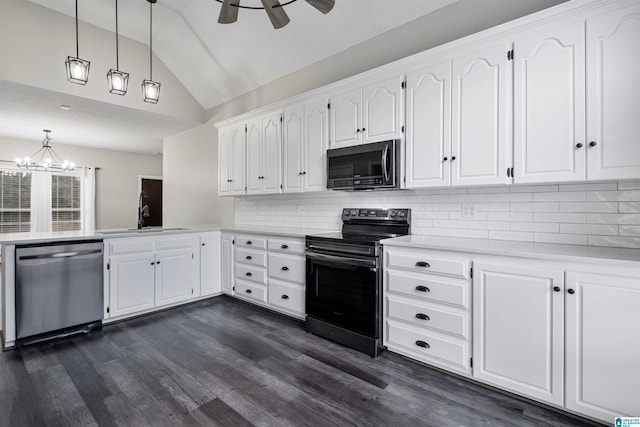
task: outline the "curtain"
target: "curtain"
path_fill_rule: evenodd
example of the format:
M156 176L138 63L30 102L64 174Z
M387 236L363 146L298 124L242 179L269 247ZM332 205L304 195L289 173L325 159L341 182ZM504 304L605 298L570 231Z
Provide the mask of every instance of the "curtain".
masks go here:
M81 193L80 197L81 203L81 219L82 221L81 230L86 231L91 231L95 229L95 167L83 167L81 173Z
M51 214L52 208L52 196L51 191L52 185L51 173L47 172L32 172L31 185L31 232L47 232L52 230L52 218Z

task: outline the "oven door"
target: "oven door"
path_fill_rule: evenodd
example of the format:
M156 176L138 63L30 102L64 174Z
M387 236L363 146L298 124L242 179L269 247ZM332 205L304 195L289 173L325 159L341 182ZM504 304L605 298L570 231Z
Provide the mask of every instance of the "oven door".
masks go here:
M378 258L335 255L307 251L306 256L306 311L308 316L372 338L379 338L380 284Z

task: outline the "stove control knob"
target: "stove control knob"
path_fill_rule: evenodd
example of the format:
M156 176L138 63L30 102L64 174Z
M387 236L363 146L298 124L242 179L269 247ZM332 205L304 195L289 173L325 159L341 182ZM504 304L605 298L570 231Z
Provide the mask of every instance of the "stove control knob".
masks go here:
M348 216L350 215L350 211L347 209L345 209L343 213L345 215L343 216Z
M400 211L399 214L400 217L403 218L407 215L406 214L404 211Z
M352 216L356 216L358 212L357 210L351 210L351 214Z
M396 216L396 212L392 210L390 211L389 212L389 216L393 218L394 217Z

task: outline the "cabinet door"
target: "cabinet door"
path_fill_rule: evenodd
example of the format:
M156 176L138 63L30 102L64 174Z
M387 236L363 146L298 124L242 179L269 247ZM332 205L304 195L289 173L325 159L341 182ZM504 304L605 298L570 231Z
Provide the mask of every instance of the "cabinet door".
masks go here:
M640 175L640 144L638 140L640 133L640 121L637 116L640 109L640 50L637 45L640 38L640 4L636 2L633 6L589 19L586 24L587 64L587 136L589 144L587 148L587 179L637 179Z
M227 127L219 129L218 144L218 194L221 196L230 194L231 188L231 173L230 168L231 164L230 159L231 161L231 129Z
M140 253L131 255L115 256L110 258L109 263L110 307L111 316L114 317L141 312L154 308L154 269L153 265L155 261L153 253Z
M219 232L204 235L201 239L200 254L200 296L213 295L221 292L221 237Z
M412 188L439 186L448 186L450 182L450 82L450 63L446 62L428 67L411 73L407 75L407 107L406 124L407 175L406 188Z
M263 146L262 131L262 119L257 119L247 124L246 138L247 154L246 152L247 165L246 184L247 190L247 194L257 194L262 192L262 182L261 178L262 170L262 150Z
M585 179L585 91L584 22L576 23L515 42L514 47L514 183L572 181Z
M303 161L304 169L302 170L303 178L304 191L323 191L326 187L326 154L328 134L328 101L325 97L305 104L304 111L304 133L305 131L303 154Z
M279 193L281 190L281 158L282 136L282 114L279 112L264 117L262 121L262 139L261 180L262 193Z
M484 50L480 49L475 54L455 59L452 65L452 154L451 160L452 176L452 185L477 185L507 183L506 170L511 164L511 139L507 140L510 127L509 122L511 115L511 71L507 72L507 55L510 45L498 45Z
M337 148L359 144L361 141L361 129L360 125L361 113L361 88L347 93L333 97L331 98L331 127L330 144L331 148Z
M496 265L474 262L473 304L473 339L474 377L506 389L543 401L559 405L563 404L564 325L563 272L508 265Z
M567 272L567 290L574 290L573 294L567 293L566 341L567 365L566 382L566 407L609 423L617 416L638 416L640 412L640 298L640 278L622 277L602 274Z
M245 194L245 129L244 125L237 125L232 130L230 142L230 147L231 153L230 157L231 173L231 183L230 194L234 195Z
M181 249L177 250L158 252L156 255L156 285L155 289L156 295L156 306L160 306L173 304L191 299L194 294L194 276L193 271L194 261L193 254L191 249Z
M303 124L305 119L304 106L300 104L286 107L284 111L283 134L283 192L299 192L303 191L303 149L304 131Z
M404 104L402 82L403 76L397 76L381 82L364 87L362 91L362 126L361 130L362 138L362 143L372 142L393 139L398 139L402 137L401 126L403 122L403 116L402 111Z
M234 279L234 244L233 246L234 234L223 233L221 237L221 266L222 292L228 294L233 295Z

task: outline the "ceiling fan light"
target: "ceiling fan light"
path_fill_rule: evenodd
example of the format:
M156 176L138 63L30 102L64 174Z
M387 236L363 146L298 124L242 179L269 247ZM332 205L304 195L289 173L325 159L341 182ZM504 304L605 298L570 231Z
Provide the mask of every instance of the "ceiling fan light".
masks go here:
M150 80L144 79L141 86L142 87L143 97L144 102L156 104L159 99L160 88L161 84L157 82Z
M118 70L110 69L107 74L107 79L109 91L110 93L120 95L125 95L127 91L128 85L129 74Z
M86 84L88 80L90 66L90 62L79 58L75 57L68 56L65 62L66 66L67 74L67 78L69 82L82 85Z

